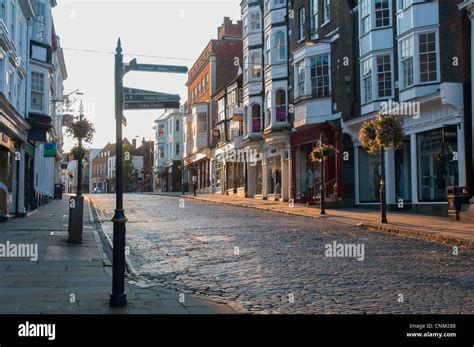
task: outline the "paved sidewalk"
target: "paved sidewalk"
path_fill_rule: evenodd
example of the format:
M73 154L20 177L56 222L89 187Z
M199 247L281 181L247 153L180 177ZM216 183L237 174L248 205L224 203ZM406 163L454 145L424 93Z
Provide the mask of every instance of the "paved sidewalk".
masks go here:
M327 216L321 216L319 213L319 206L307 207L306 205L296 204L291 208L288 203L277 202L258 199L253 199L234 196L227 196L220 194L198 194L196 198L190 193L186 193L186 198L217 203L228 204L243 207L314 218L321 218L326 220L349 225L356 225L363 228L393 233L405 236L427 239L445 243L474 249L474 223L458 222L454 222L442 217L420 215L408 212L388 212L388 218L389 224L380 224L380 211L374 210L357 208L347 209L326 209ZM176 193L150 193L148 194L167 195L173 195L179 197L183 197L183 195Z
M190 296L182 296L176 291L157 287L140 278L127 278L128 308L110 309L108 305L109 294L111 290L111 270L110 263L105 254L88 204L85 205L84 218L84 236L82 245L71 245L67 244L68 234L68 201L66 197L39 208L37 212L23 219L13 219L0 225L0 245L32 244L38 246L37 260L33 261L29 258L0 258L0 314L117 314L121 313L142 314L183 314L236 313L229 306Z

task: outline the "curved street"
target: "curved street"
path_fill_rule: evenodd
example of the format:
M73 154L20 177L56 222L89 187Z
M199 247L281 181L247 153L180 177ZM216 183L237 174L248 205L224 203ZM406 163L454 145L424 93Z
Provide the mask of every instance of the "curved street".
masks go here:
M400 313L409 314L474 313L474 297L472 293L474 286L474 250L459 248L459 255L454 255L452 246L379 232L374 232L327 221L295 216L288 216L267 212L165 196L130 194L124 196L127 219L127 238L131 261L138 272L155 283L177 289L181 292L221 298L226 301L239 303L249 312L271 313L346 314ZM94 202L105 223L110 223L115 203L114 195L92 195ZM335 245L358 245L362 253L327 253Z

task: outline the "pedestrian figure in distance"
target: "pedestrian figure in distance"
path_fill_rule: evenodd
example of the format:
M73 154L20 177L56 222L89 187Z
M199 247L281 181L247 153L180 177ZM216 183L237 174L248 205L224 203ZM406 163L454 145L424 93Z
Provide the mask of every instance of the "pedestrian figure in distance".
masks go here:
M194 194L194 196L196 196L197 184L197 178L194 174L192 178L192 179Z

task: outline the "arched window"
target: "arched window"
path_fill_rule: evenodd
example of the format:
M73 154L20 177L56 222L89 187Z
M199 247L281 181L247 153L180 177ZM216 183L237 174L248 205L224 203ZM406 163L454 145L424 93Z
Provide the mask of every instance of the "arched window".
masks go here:
M282 61L286 60L286 41L284 33L280 31L275 34L274 43L274 52L275 60Z
M276 122L286 122L287 120L287 115L286 98L286 94L285 90L281 89L276 92L275 99L276 120Z
M252 133L259 133L262 131L261 112L261 106L258 104L254 104L251 108L252 129Z
M252 75L252 79L259 79L261 76L261 59L260 54L256 53L255 52L252 56L251 62L252 66L251 67Z

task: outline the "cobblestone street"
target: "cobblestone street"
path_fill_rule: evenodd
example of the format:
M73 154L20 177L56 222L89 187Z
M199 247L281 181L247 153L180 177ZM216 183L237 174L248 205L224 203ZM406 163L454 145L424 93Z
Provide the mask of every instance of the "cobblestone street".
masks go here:
M332 222L181 199L177 197L126 195L127 237L131 261L139 273L156 283L163 284L184 293L192 293L220 298L243 305L248 311L266 313L303 313L320 314L343 313L352 314L375 313L474 313L474 251L460 247L458 255L454 255L452 246L377 232L369 231ZM363 261L348 257L325 257L326 245L334 243L341 244L364 244L365 253ZM92 195L93 199L105 222L110 223L115 201L112 195Z

